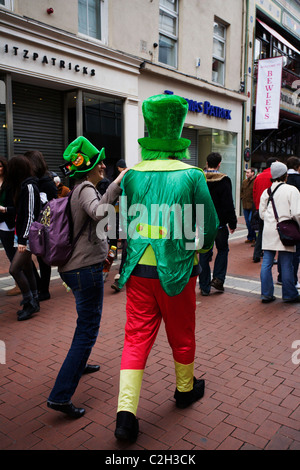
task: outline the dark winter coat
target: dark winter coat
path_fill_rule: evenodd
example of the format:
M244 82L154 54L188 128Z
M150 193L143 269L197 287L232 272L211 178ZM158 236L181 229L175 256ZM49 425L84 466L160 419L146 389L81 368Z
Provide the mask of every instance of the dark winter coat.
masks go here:
M0 222L6 222L7 225L9 229L10 229L14 228L15 224L15 209L12 196L12 193L9 187L4 183L3 183L0 189L0 205L1 205L7 208L7 212L3 213L0 213Z
M235 230L237 225L237 219L233 200L232 191L232 184L230 179L227 175L217 172L206 172L206 177L209 190L217 213L220 223L220 227L222 227L228 224L228 225L231 230Z
M16 222L16 234L18 238L18 244L25 245L28 239L30 226L31 226L32 222L38 218L40 211L40 195L37 183L37 179L33 177L29 177L22 182L20 194L18 200Z

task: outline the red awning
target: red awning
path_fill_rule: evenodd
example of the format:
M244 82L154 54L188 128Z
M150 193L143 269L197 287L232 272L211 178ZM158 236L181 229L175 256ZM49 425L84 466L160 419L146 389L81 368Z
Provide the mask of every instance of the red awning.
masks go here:
M300 55L300 51L298 50L282 36L277 32L273 29L263 22L261 20L257 19L257 20L270 34L276 38L282 43L286 45L286 46L294 51Z

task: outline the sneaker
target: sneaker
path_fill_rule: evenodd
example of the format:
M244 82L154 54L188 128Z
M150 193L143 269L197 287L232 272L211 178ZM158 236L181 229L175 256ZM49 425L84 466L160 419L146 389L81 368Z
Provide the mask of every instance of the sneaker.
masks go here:
M137 438L139 430L139 426L138 421L134 414L130 412L126 411L121 411L117 413L116 429L115 432L115 437L120 440L134 442Z
M224 282L217 278L214 278L211 282L211 287L215 288L216 290L224 292L224 285L223 287Z
M205 386L205 381L202 379L196 379L194 376L194 383L193 388L191 391L187 392L179 392L177 388L175 392L174 397L176 401L176 405L177 407L182 409L187 407L196 401L202 398L204 394Z

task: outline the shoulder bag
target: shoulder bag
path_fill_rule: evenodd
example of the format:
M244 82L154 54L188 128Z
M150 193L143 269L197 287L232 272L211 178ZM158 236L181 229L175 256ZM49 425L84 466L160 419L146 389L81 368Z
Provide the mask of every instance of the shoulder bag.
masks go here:
M287 219L279 222L278 214L275 205L274 201L273 196L275 192L283 183L279 184L273 192L272 194L271 189L272 188L268 188L268 192L269 198L268 203L271 201L273 208L274 213L277 224L277 228L279 235L281 241L283 245L288 246L293 246L300 242L300 233L298 224L295 220L291 219Z

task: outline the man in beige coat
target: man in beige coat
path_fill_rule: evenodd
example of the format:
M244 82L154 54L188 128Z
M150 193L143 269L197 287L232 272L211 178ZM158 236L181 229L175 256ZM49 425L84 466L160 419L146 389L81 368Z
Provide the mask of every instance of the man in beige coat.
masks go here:
M263 303L267 303L276 300L274 296L274 287L272 275L272 264L277 250L278 252L278 262L281 268L282 286L282 299L286 302L300 302L300 297L295 286L293 267L293 254L295 251L295 246L286 246L282 244L277 229L277 224L274 213L272 204L269 200L268 190L266 189L261 196L259 208L259 214L264 223L262 242L262 247L264 254L261 270L261 298ZM300 196L299 192L295 187L286 184L287 176L287 166L279 161L271 164L271 170L272 182L271 189L278 215L280 221L293 218L300 226Z

